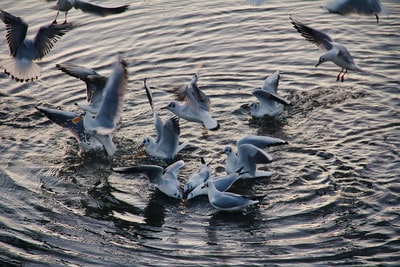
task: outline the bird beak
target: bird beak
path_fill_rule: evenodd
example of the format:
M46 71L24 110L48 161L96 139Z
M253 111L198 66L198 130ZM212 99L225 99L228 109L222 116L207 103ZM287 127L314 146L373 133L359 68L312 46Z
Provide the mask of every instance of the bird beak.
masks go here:
M318 67L321 63L320 59L317 64L316 63L315 67Z
M71 120L74 124L78 124L83 118L83 115L80 115L76 117Z

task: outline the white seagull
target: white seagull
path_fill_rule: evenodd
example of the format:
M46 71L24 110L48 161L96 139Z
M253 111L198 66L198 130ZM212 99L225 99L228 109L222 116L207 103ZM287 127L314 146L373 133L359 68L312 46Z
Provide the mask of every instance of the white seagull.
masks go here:
M210 163L212 162L206 163L203 157L201 157L201 162L199 165L199 170L195 172L190 176L188 180L184 186L184 194L188 193L191 189L192 190L199 185L204 183L210 177L211 173L211 168Z
M119 56L117 61L114 65L112 76L108 80L104 92L104 96L98 113L94 116L89 112L85 112L80 116L74 119L74 122L79 122L83 116L83 121L85 132L95 138L101 143L103 144L109 156L112 156L117 150L115 145L109 137L115 130L118 122L119 122L123 106L125 92L127 87L128 81L127 63Z
M57 19L60 11L65 13L65 18L64 23L68 22L67 21L67 17L68 11L74 7L75 9L79 9L86 13L90 13L99 16L105 16L109 15L122 13L128 9L129 5L124 5L116 7L104 7L96 5L86 2L78 0L58 0L54 6L49 8L52 9L57 10L56 16L52 24L57 24Z
M238 148L238 155L235 154L231 146L227 146L223 149L221 153L226 153L227 157L225 168L226 173L229 174L233 173L242 168L243 168L244 175L240 175L240 178L251 178L271 176L273 173L270 171L261 171L257 170L256 164L264 164L272 162L272 156L265 151L251 144L241 144Z
M208 96L197 86L198 76L199 75L195 74L189 84L181 87L176 90L175 91L178 96L178 100L170 102L166 108L178 116L188 121L201 123L209 130L217 130L220 126L217 120L213 119L210 114L211 106L210 100ZM184 101L185 103L181 104L177 101Z
M321 55L318 62L315 67L327 61L332 61L337 65L342 68L337 77L337 81L341 80L343 83L344 77L348 70L352 70L360 72L365 72L354 62L353 58L348 50L342 45L338 43L333 41L333 39L323 32L312 28L307 26L291 17L290 16L291 22L300 34L307 40L317 45L319 49L325 53Z
M379 18L378 14L382 13L387 15L387 11L382 5L380 0L335 0L322 7L326 9L331 13L336 13L341 15L345 15L353 13L363 15L372 15L376 17L377 23L379 23Z
M40 27L34 39L27 39L26 36L28 28L28 24L21 18L13 15L3 10L0 10L0 19L6 24L6 37L11 57L7 59L2 60L0 64L4 71L17 81L25 82L32 81L40 76L40 68L38 64L32 61L41 59L50 52L56 42L67 32L73 28L72 24L56 25L52 24Z
M187 200L189 200L201 195L206 195L208 194L208 190L206 186L206 185L209 180L212 181L215 186L217 190L223 192L227 190L231 187L233 183L237 181L242 173L241 173L239 169L237 172L229 174L224 176L220 176L208 179L202 183L198 185L191 191L187 194Z
M272 117L276 115L281 112L281 107L278 103L285 105L290 105L290 101L284 98L277 95L277 92L280 76L279 70L266 78L263 82L262 88L253 91L252 94L257 98L259 102L253 102L248 105L250 112L253 117L260 118L266 115Z
M147 177L151 183L155 184L158 189L162 192L168 196L179 199L182 199L182 195L180 189L180 183L177 178L178 173L181 168L185 165L183 160L180 160L170 165L165 169L159 166L155 165L145 165L139 166L123 167L113 168L113 171L123 173L141 173Z
M89 112L94 115L99 111L103 98L104 91L108 78L97 73L94 69L82 67L80 66L68 63L61 64L56 64L56 67L63 72L81 80L86 83L86 98L87 104L76 103L74 104L84 110Z
M81 152L86 152L96 150L103 150L103 145L99 141L88 134L85 131L83 123L83 120L74 123L73 120L79 115L75 113L53 108L40 107L36 107L37 111L38 110L53 122L60 126L69 130L73 135L78 142ZM107 137L111 139L111 136Z
M147 154L153 157L163 159L173 159L177 154L180 151L189 143L185 142L179 146L179 138L180 132L179 121L179 117L175 116L163 123L161 119L157 114L154 109L152 93L151 89L147 86L147 81L145 78L144 82L144 86L149 102L153 112L154 119L154 123L157 133L157 138L155 141L152 137L148 136L143 139L141 146L138 146L140 150L143 146Z
M248 197L233 193L229 192L222 192L217 190L212 180L209 180L206 185L208 189L208 195L209 203L215 208L219 210L226 211L236 211L241 210L246 207L252 205L259 203L259 200L254 200Z

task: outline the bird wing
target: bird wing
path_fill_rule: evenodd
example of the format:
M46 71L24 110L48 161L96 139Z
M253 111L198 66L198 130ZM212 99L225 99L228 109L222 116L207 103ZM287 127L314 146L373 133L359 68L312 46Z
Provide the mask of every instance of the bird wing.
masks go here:
M179 125L179 117L175 116L165 122L162 129L161 137L159 141L160 146L163 146L159 148L163 150L167 152L171 152L176 150L179 143L180 128ZM157 138L158 140L158 135Z
M127 64L120 56L117 61L114 65L112 76L108 79L104 92L103 100L100 107L99 111L95 119L97 124L95 127L98 133L103 135L112 133L116 127L116 123L119 121L123 106L124 97L128 81Z
M7 12L3 10L0 10L0 19L5 23L7 32L6 35L7 42L9 47L10 53L13 57L15 57L20 46L24 41L25 40L28 27L28 25L22 18L18 17L16 17Z
M332 46L333 39L323 32L312 28L305 25L299 21L294 19L290 17L291 22L293 25L302 36L307 40L317 45L319 49L323 51L327 51L331 49L333 45Z
M158 143L160 142L163 131L163 123L161 119L157 114L155 111L154 107L152 91L150 87L149 87L147 83L147 79L145 77L144 82L144 86L148 100L152 110L154 118L154 124L156 129L157 135L156 143Z
M75 138L79 141L87 141L87 137L84 129L83 122L82 120L77 123L74 123L73 120L75 118L79 115L73 112L64 111L59 109L40 107L36 107L37 111L38 110L42 113L53 122L60 126L64 128L66 128L71 131Z
M258 98L260 102L264 100L262 99L268 100L272 100L280 103L286 105L290 105L291 103L290 101L274 93L268 91L260 90L254 90L252 93L254 96Z
M247 135L237 140L236 144L238 148L239 147L243 144L250 144L255 146L259 148L264 148L272 146L287 144L288 144L288 142L281 139L267 136Z
M376 14L382 12L382 6L379 0L367 0L363 1L355 0L338 0L331 2L324 6L329 12L333 13L337 13L343 15L354 13L369 15Z
M280 75L279 70L277 70L263 81L262 90L267 91L274 93L276 94L279 83Z
M76 0L74 6L77 9L79 9L86 13L89 13L100 16L105 16L109 15L122 13L128 9L129 5L124 5L116 7L104 7L92 4L87 2Z
M183 160L179 160L172 164L167 167L164 171L165 174L168 173L174 174L176 177L176 175L180 169L184 166L185 166L185 164Z
M36 55L35 59L40 59L50 52L56 42L64 35L73 28L72 24L68 23L64 24L52 24L41 27L37 33L34 39L34 45L37 51L37 55Z
M94 95L101 95L101 100L102 98L103 90L108 78L104 76L100 75L93 69L79 66L74 64L66 63L56 64L56 67L63 72L73 77L77 78L86 83L86 98L88 102L92 102L92 98L96 98L96 102L99 97Z
M192 79L189 84L180 87L174 90L177 95L177 100L180 101L184 101L190 106L197 110L201 109L209 111L210 109L211 104L209 98L197 85L198 76L195 73Z
M268 163L272 161L272 156L265 151L253 145L249 144L243 144L238 147L238 156L239 160L242 164L244 166L245 170L250 172L252 176L256 170L256 164L259 163Z

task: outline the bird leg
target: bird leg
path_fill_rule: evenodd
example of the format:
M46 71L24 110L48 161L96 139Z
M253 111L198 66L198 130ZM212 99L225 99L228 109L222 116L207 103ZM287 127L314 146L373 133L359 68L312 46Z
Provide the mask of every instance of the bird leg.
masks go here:
M378 14L375 14L376 19L377 21L377 25L379 22L379 18Z
M59 12L58 10L55 18L52 23L53 24L57 24L57 20L59 13Z
M68 11L66 11L65 14L65 18L63 24L67 24L67 15Z
M337 76L337 80L335 81L339 81L341 78L341 74L343 73L344 69L343 67Z
M347 72L347 70L346 68L342 75L341 80L342 83L344 81L344 77Z

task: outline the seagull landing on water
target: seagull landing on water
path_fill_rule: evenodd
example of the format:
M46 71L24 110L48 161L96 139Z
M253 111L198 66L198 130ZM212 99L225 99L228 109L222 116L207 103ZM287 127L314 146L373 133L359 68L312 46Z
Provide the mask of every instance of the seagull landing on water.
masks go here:
M291 105L290 101L282 97L277 95L277 92L280 76L279 70L266 78L263 82L262 88L253 91L252 94L258 99L258 103L253 101L252 103L243 105L242 107L250 109L250 113L253 117L260 118L266 115L272 117L280 113L282 109L282 106L278 104Z
M116 7L104 7L92 4L84 1L76 0L58 0L55 5L51 9L57 10L56 16L52 24L57 24L57 19L60 11L65 13L65 17L64 24L67 23L67 17L68 11L74 7L75 9L79 9L86 13L90 13L99 16L105 16L109 15L122 13L128 9L129 5L124 5Z
M154 120L154 124L157 132L157 136L156 140L149 136L145 137L142 142L138 149L144 148L146 153L151 156L156 158L165 159L173 159L177 154L181 150L188 145L188 142L184 142L183 144L179 145L180 128L179 123L179 117L175 116L164 122L161 119L155 111L154 107L153 100L152 92L150 88L147 84L147 78L144 81L144 86L148 99L150 105L153 113Z
M0 10L0 19L6 24L6 37L10 52L11 58L6 59L1 61L0 64L4 71L17 81L25 82L32 81L40 76L40 66L32 61L35 60L39 60L49 53L56 42L66 33L73 28L72 24L68 24L58 25L52 24L40 27L34 39L27 39L26 36L28 28L28 24L21 18L13 15L3 10Z
M318 62L315 67L327 61L332 61L337 65L342 68L337 77L337 81L341 80L343 83L344 77L348 70L351 70L361 72L365 72L354 62L353 58L350 53L345 46L333 41L333 39L323 32L312 28L307 26L300 22L290 17L291 22L296 30L307 40L317 45L319 49L325 53L321 55Z
M209 97L197 86L198 77L195 73L190 83L179 88L174 92L178 95L178 100L170 102L166 108L172 112L176 115L188 121L201 123L209 130L217 130L220 126L218 122L210 116L211 105ZM185 101L181 105L178 101L179 101Z
M83 123L86 133L97 139L102 144L106 150L108 155L111 156L115 153L117 149L111 138L109 137L115 130L120 119L123 107L124 97L128 82L127 63L119 56L117 60L114 64L113 72L104 89L104 96L98 112L95 116L87 111L73 120L74 124L83 119Z
M177 176L181 168L185 165L183 160L180 160L170 165L164 170L161 166L155 165L143 165L139 166L123 167L113 168L113 171L123 173L140 173L147 177L151 183L155 184L158 189L165 194L170 197L178 199L182 199L182 194L180 190L180 183Z
M326 9L331 13L336 13L341 15L345 15L353 13L363 15L372 15L376 17L377 24L379 22L379 18L378 14L382 13L388 15L386 10L381 3L380 0L335 0L322 7Z

